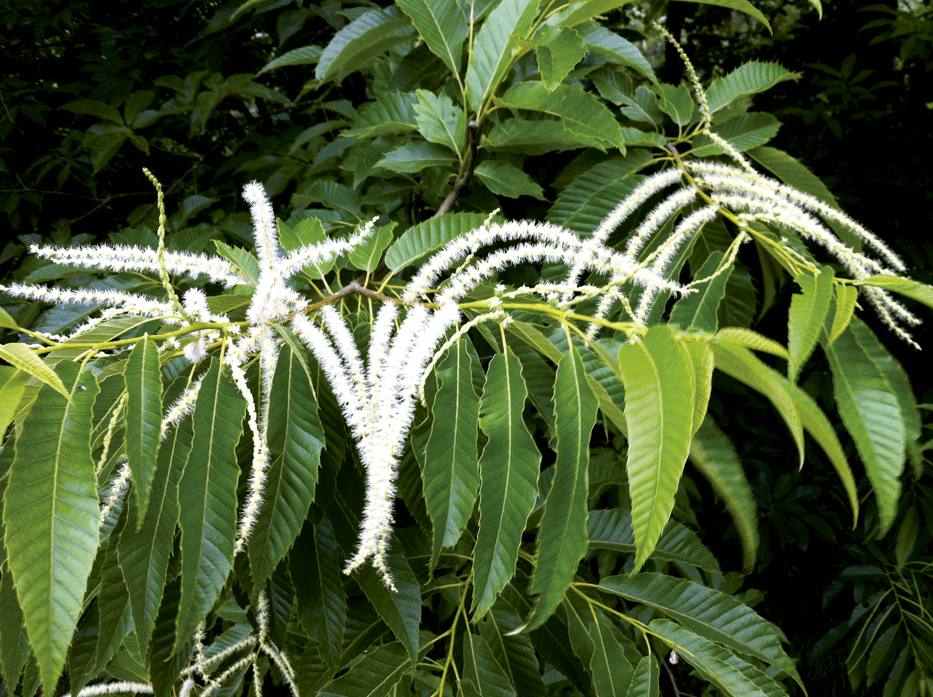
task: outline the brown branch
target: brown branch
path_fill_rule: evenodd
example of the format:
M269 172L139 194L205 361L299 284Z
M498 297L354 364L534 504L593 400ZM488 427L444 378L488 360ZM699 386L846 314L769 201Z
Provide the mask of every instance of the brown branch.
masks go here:
M371 289L361 285L357 279L344 286L339 290L308 306L306 311L313 311L325 306L330 305L346 297L356 294L375 299L384 302L388 302L400 304L400 300Z

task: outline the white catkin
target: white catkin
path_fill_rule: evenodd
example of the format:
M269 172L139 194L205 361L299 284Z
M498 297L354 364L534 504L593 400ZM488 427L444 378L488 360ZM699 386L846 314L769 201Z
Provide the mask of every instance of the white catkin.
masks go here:
M228 658L239 651L252 648L257 644L256 636L249 635L234 644L229 646L215 654L205 658L201 662L200 667L207 673L212 672L215 667L219 665ZM196 673L196 666L189 666L181 671L181 677L187 677Z
M308 245L292 251L283 262L281 268L281 273L284 278L288 278L298 273L306 266L318 266L327 263L342 254L350 251L366 240L373 232L376 218L372 218L356 233L345 239L334 239L311 245Z
M137 682L120 681L116 682L89 685L81 689L76 696L70 694L66 697L94 697L98 695L125 694L154 694L154 690L152 684Z
M203 379L203 375L185 389L166 411L162 421L160 432L160 437L163 441L170 431L175 427L194 409Z
M100 509L99 518L99 527L103 527L117 507L121 505L124 497L129 487L131 475L130 468L125 458L121 463L120 467L116 475L111 479L108 496L106 500Z
M14 283L7 285L0 285L0 291L14 297L53 304L65 304L102 305L120 309L127 312L155 318L160 318L174 315L174 310L170 304L137 294L107 289L66 289L37 285Z
M213 678L201 694L201 697L209 697L215 693L226 682L237 673L248 668L253 660L253 655L250 654L233 663L216 678Z

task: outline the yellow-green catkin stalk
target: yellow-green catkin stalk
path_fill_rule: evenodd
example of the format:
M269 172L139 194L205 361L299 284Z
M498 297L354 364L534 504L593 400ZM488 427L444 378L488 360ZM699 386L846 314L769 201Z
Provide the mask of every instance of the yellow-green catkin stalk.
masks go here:
M167 219L164 202L164 193L160 182L148 168L143 168L143 172L157 191L157 205L159 217L157 236L158 234L157 260L159 267L159 273L160 281L168 297L169 301L179 314L187 319L187 315L171 283L165 261L165 232Z

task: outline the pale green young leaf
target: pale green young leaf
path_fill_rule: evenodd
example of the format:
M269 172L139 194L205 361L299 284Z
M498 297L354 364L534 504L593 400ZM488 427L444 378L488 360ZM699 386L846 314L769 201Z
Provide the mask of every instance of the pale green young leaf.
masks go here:
M653 655L649 655L642 658L636 666L633 677L625 697L660 697L660 687L659 683L660 675L660 668L656 659Z
M723 77L717 78L712 82L707 90L707 98L711 112L715 112L725 107L740 98L766 91L783 81L800 79L800 74L787 70L777 63L769 62L751 61L743 64Z
M255 256L247 250L240 247L231 246L220 240L212 240L218 254L235 265L238 271L247 278L254 284L258 281L260 270L258 261Z
M419 260L455 238L481 226L487 216L481 213L465 213L447 213L430 218L407 229L388 249L385 256L385 263L393 271L398 271Z
M763 671L719 645L694 632L667 619L655 619L649 623L649 631L676 652L678 657L694 667L700 675L712 683L728 697L786 697L787 693L777 682Z
M363 653L358 660L354 662L346 673L328 683L317 693L318 697L385 697L393 693L394 688L400 683L409 669L409 662L404 647L398 642L393 642Z
M479 396L473 384L473 369L479 366L479 359L469 339L464 336L450 349L434 371L438 384L431 411L433 415L431 429L426 445L424 466L422 471L424 496L433 529L432 567L436 564L442 549L456 544L473 512L480 484L478 461L478 424Z
M765 353L787 360L789 356L787 349L777 342L750 329L739 327L727 327L717 331L715 339L718 344L724 342L758 352Z
M829 267L823 267L818 276L805 275L795 279L803 292L792 296L788 318L788 348L789 352L788 375L791 382L796 382L801 369L813 351L819 339L833 300L833 270Z
M0 440L6 433L7 429L17 413L29 378L28 374L13 367L5 366L0 366Z
M67 397L69 393L61 379L51 367L44 362L25 344L16 343L0 344L0 358L6 361L16 368L33 377L56 390L60 394Z
M124 379L127 396L125 415L126 447L125 453L132 477L134 493L138 510L138 520L141 524L145 516L155 473L160 440L162 413L162 387L160 363L156 345L146 337L131 350L125 371Z
M712 5L743 13L755 19L761 23L772 33L772 29L768 20L764 14L759 10L748 0L676 0L682 2L689 2L695 4Z
M899 294L923 304L928 307L933 307L933 286L897 276L885 275L875 275L859 280L859 284L880 288Z
M480 459L480 480L479 527L474 552L474 588L472 612L477 619L485 615L499 594L514 574L523 531L535 501L540 463L540 455L522 417L527 391L522 375L521 363L506 346L504 353L497 353L488 366L485 386L480 404L480 428L488 439Z
M415 117L419 132L429 142L444 146L460 156L466 144L466 115L462 108L456 106L447 94L437 94L420 88L416 93L417 101L414 105Z
M743 568L749 572L755 564L759 542L756 501L750 485L744 473L739 457L729 439L718 427L711 417L707 416L691 443L690 460L709 482L718 496L722 499L734 522L743 549Z
M619 364L625 389L625 416L628 429L628 454L626 463L637 552L633 570L639 570L653 551L670 516L691 440L695 393L695 378L689 354L667 326L659 325L650 329L641 341L624 345L619 352Z
M324 446L324 433L318 416L317 399L307 367L299 354L290 345L282 346L274 371L269 412L268 442L271 458L266 480L263 503L258 514L248 545L249 559L255 585L262 588L291 547L299 533L315 495L321 452Z
M375 165L398 173L413 174L429 167L438 166L446 167L454 164L455 159L445 147L433 143L423 142L415 142L398 146L384 155Z
M179 487L179 518L181 530L181 596L179 602L175 638L176 653L193 636L197 627L217 600L232 567L237 516L237 486L240 470L236 457L236 446L242 433L246 405L232 381L223 374L221 363L214 358L199 390L192 418L193 435L187 461Z
M383 253L393 241L393 231L396 226L395 220L388 223L388 224L376 227L371 235L360 244L352 249L347 255L352 266L370 274L377 269L382 258Z
M151 637L162 600L170 558L174 545L175 532L179 514L178 503L178 488L186 464L191 443L191 418L186 416L168 435L160 446L149 506L140 524L136 512L131 511L131 519L120 536L117 548L117 557L126 585L137 638L142 645L147 646Z
M526 38L538 9L539 0L502 0L486 17L475 36L465 79L468 104L474 112L481 112L488 99L495 93L511 66L514 58L514 51L522 40Z
M569 2L561 9L548 18L548 23L564 27L572 27L629 4L634 0L576 0L573 2Z
M484 160L475 168L474 173L486 186L493 193L509 198L517 198L521 196L530 196L540 200L544 200L543 189L525 171L507 162L494 160Z
M321 221L314 217L307 217L299 220L291 226L278 219L277 223L280 243L284 251L289 252L302 246L322 243L328 239ZM313 280L321 279L334 267L335 259L320 265L310 264L302 269L302 273L307 277Z
M732 272L732 266L719 270L724 257L721 251L716 250L710 254L695 275L699 282L694 293L683 296L675 303L670 316L670 321L686 329L715 333L719 328L717 313L719 305L725 294L727 284Z
M539 73L542 81L549 90L553 90L557 88L586 54L587 50L586 44L577 32L569 28L558 29L550 24L545 24L538 29L533 38L536 47L536 58Z
M790 431L798 450L800 466L804 459L804 437L800 416L787 387L788 383L784 377L765 364L746 348L730 343L717 340L712 343L716 368L727 374L768 398L781 416Z
M315 69L315 76L318 81L323 82L333 80L339 81L346 75L371 65L374 58L409 37L413 30L407 18L399 14L395 8L368 10L337 32L321 53Z
M624 148L620 126L611 112L594 96L577 85L565 84L559 85L551 91L543 82L537 81L521 82L512 87L496 100L497 105L511 109L526 110L547 114L559 118L568 132L593 139L618 148Z
M712 552L704 545L695 532L686 526L672 519L668 521L651 557L654 560L679 562L714 572L719 572L719 564ZM626 554L635 554L636 548L630 513L623 509L601 509L590 511L588 519L589 550L605 549Z
M712 391L712 380L715 367L714 357L708 342L686 342L685 345L693 366L695 394L692 427L692 433L696 432L700 427L706 415Z
M0 308L0 329L15 329L19 328L16 322L8 312Z
M93 407L99 388L93 373L72 362L63 362L57 368L56 381L65 386L65 397L49 384L41 388L17 438L3 508L4 542L28 637L37 661L44 692L53 694L81 611L87 582L98 546L98 509L97 481L90 447Z
M596 423L597 401L586 381L583 363L576 347L571 343L559 361L554 384L555 437L554 446L556 451L555 472L551 488L545 503L538 536L537 562L529 588L531 593L538 595L533 614L528 623L528 630L538 627L546 621L558 606L573 580L579 563L587 551L587 502L590 435Z
M461 66L463 47L469 31L469 26L460 2L438 2L434 0L397 0L396 4L411 20L420 35L429 48L448 68L453 74L459 76Z
M858 298L858 288L848 285L838 285L835 290L835 303L832 321L828 331L828 335L826 340L828 345L832 345L838 337L849 325L853 317Z
M643 573L630 576L612 576L601 579L599 584L602 589L636 603L651 607L709 640L728 647L736 652L759 659L800 681L793 663L781 645L782 632L749 607L727 594L692 581L657 573Z
M901 488L900 477L904 467L906 451L906 426L895 388L863 343L864 338L858 334L854 323L829 346L825 347L833 378L834 393L838 410L846 429L852 437L877 499L880 521L880 531L883 535L893 524Z

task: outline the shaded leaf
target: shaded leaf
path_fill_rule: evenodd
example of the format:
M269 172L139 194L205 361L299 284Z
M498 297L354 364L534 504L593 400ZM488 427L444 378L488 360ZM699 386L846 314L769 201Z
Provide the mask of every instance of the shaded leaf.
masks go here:
M127 361L124 377L127 396L125 415L126 445L126 457L132 475L133 489L137 504L139 521L145 517L155 473L160 440L162 413L162 388L160 362L156 345L146 337L133 348Z

